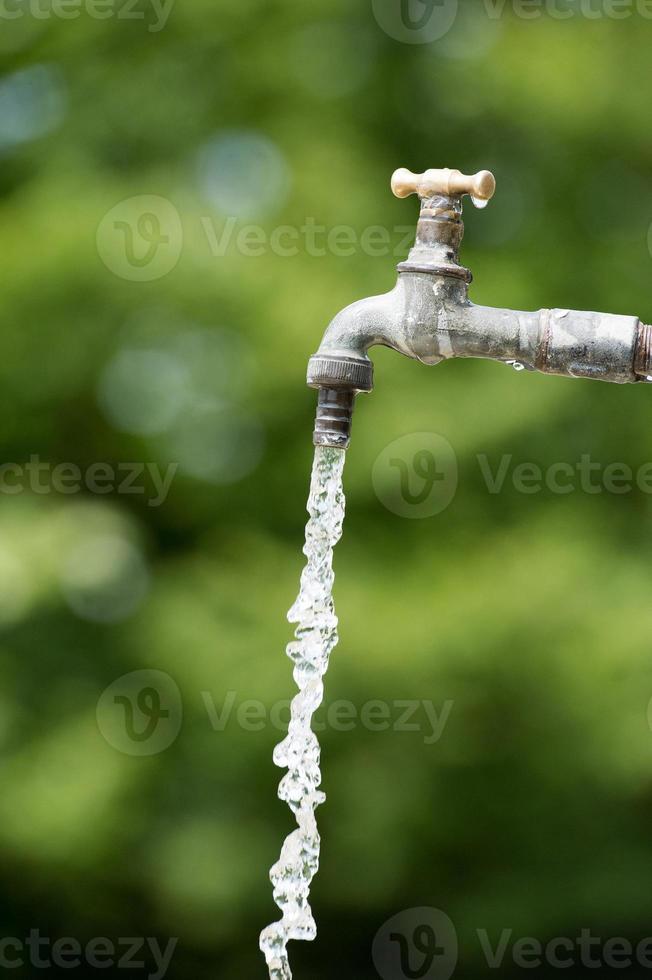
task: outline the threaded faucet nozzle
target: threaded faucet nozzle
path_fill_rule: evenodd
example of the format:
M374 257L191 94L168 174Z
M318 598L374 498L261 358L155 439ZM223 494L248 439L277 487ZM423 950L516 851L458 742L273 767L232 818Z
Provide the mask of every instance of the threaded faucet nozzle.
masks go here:
M355 391L351 389L337 388L320 388L312 443L316 446L328 446L334 448L346 449L349 445L353 412L355 396Z

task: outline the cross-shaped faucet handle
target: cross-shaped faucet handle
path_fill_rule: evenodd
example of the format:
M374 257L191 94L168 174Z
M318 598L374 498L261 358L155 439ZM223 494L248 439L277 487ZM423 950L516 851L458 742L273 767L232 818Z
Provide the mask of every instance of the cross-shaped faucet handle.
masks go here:
M492 173L486 170L481 171L473 175L466 175L455 169L429 169L420 174L416 174L405 168L399 168L392 174L391 187L395 197L404 198L415 192L422 199L443 195L451 197L469 194L477 207L484 207L493 196L496 188L496 182Z

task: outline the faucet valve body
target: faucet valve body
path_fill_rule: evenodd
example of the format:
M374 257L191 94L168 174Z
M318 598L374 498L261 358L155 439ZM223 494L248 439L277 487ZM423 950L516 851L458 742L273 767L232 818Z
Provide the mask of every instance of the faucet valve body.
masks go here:
M561 309L530 312L473 305L467 296L472 273L459 262L458 253L463 236L462 197L469 194L476 207L485 207L495 191L495 179L487 170L468 177L455 170L430 170L418 175L401 168L392 176L392 189L397 198L417 193L421 205L414 246L405 261L399 264L397 285L388 293L356 302L338 313L326 331L319 349L309 362L307 384L320 390L313 442L318 445L346 448L349 442L355 395L373 390L373 366L367 355L370 346L383 345L429 365L454 357L480 357L546 373L623 383L652 380L652 327L633 317Z

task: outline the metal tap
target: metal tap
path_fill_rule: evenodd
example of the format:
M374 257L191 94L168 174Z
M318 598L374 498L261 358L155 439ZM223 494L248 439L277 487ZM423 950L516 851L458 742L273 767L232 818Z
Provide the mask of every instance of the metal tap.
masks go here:
M367 351L374 345L388 346L407 356L432 365L452 357L492 358L525 369L577 378L586 378L622 383L652 380L652 326L643 324L637 317L560 309L525 312L474 305L467 297L472 273L459 262L459 248L463 235L462 198L469 194L476 207L485 207L495 192L496 180L487 170L468 177L456 170L432 169L417 175L403 168L394 172L390 183L394 194L401 198L417 193L421 202L415 242L406 260L397 266L398 279L393 291L353 303L336 315L326 330L318 351L309 359L307 384L320 390L313 439L314 444L342 448L348 447L355 396L373 389L373 366Z

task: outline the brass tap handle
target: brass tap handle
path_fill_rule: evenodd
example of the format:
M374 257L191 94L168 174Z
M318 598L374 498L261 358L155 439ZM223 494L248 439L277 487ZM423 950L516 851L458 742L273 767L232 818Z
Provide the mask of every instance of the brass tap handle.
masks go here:
M496 188L496 182L492 173L486 170L481 171L473 175L465 175L454 169L429 169L420 174L415 174L405 168L399 168L392 174L391 187L395 197L404 198L415 192L422 199L443 195L451 197L469 194L477 207L484 207L493 196Z

